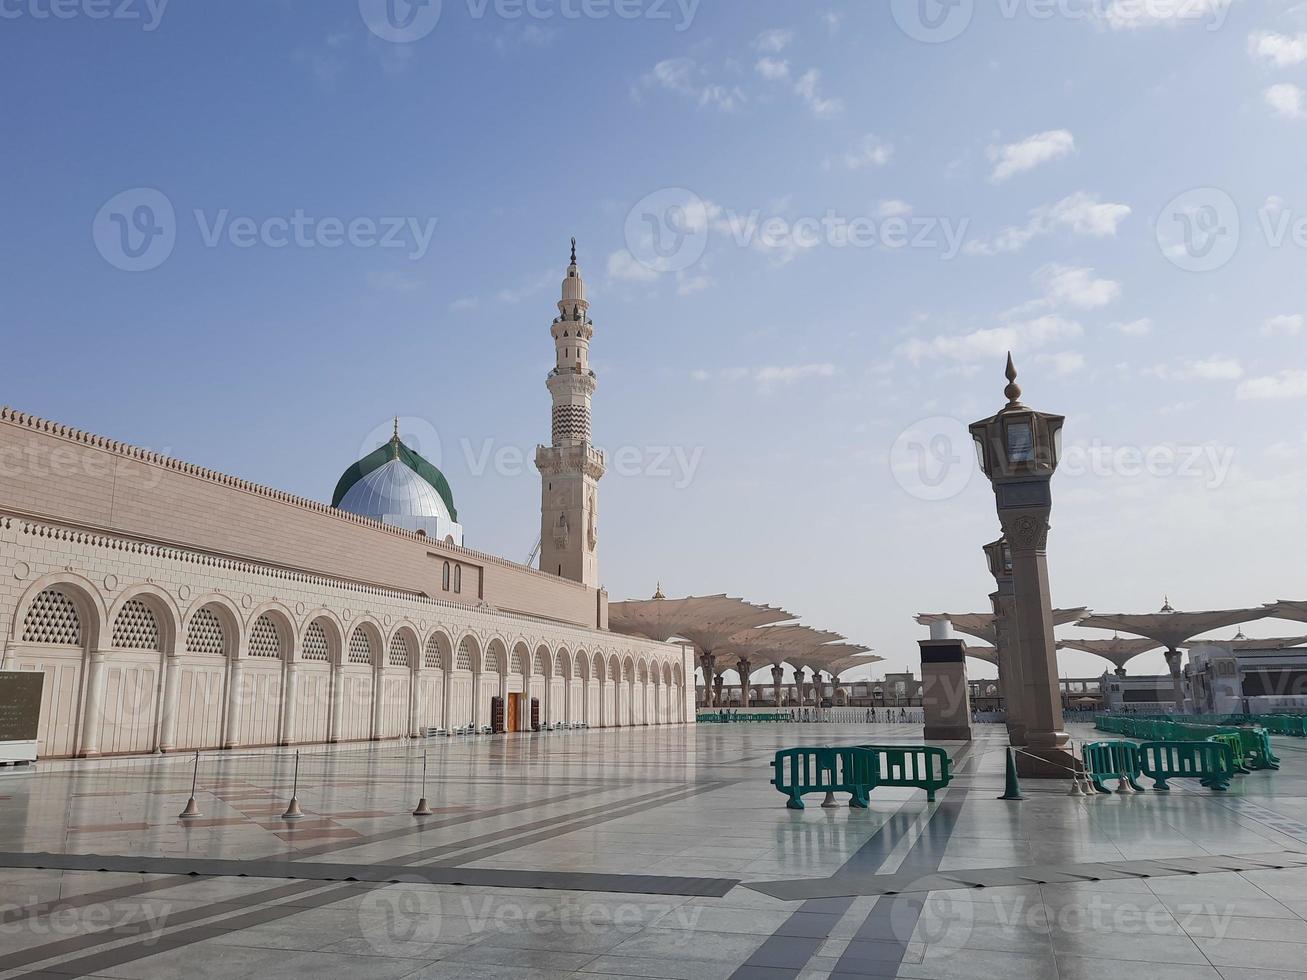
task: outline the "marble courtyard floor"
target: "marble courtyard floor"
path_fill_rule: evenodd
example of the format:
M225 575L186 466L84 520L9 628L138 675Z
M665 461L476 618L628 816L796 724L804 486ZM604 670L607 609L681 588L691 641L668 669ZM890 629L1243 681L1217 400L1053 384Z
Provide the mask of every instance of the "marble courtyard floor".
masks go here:
M303 750L297 796L307 816L293 825L280 820L291 791L293 752L268 750L204 755L198 776L201 818L185 825L176 818L190 793L192 756L43 763L33 775L0 775L0 977L590 978L811 978L844 977L1267 980L1307 977L1307 740L1275 739L1283 770L1238 777L1227 795L1181 783L1170 793L1071 799L1064 784L1026 782L1024 803L1001 802L1004 738L996 726L980 726L975 743L949 746L958 776L931 806L920 791L877 789L870 810L810 808L792 813L768 782L772 751L794 744L920 741L919 726L881 725L709 725ZM432 817L414 818L425 752Z

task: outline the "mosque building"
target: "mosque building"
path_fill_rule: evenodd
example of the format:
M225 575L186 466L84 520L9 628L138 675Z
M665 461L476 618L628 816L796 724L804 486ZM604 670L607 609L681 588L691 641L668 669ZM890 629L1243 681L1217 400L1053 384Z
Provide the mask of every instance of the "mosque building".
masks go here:
M400 433L344 471L329 506L10 409L0 410L0 629L4 629L3 670L44 672L40 727L40 755L62 757L376 740L492 725L511 731L542 725L637 726L694 722L693 655L688 646L611 632L598 567L598 488L605 456L591 444L591 402L597 383L588 361L594 329L574 243L551 332L557 361L546 381L552 400L552 442L536 451L542 487L540 569L467 549L451 486L439 469L403 442Z

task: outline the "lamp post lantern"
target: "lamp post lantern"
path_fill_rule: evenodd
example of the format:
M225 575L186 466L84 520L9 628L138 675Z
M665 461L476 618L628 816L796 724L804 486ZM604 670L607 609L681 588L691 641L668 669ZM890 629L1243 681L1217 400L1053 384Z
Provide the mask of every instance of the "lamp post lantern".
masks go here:
M1023 673L1014 638L1016 614L1012 552L1005 537L983 546L989 567L998 588L990 596L994 616L995 646L998 663L1000 689L1004 698L1007 727L1010 745L1021 746L1025 744L1026 723L1023 705L1025 694Z
M1076 768L1074 756L1066 747L1070 737L1064 732L1046 551L1051 506L1051 480L1059 461L1064 417L1034 410L1020 402L1022 391L1016 383L1017 373L1009 353L1006 370L1006 406L995 415L970 425L981 468L993 486L997 512L1011 555L1011 564L1016 653L1023 679L1026 749L1017 757L1020 774L1032 777L1065 777L1066 770Z

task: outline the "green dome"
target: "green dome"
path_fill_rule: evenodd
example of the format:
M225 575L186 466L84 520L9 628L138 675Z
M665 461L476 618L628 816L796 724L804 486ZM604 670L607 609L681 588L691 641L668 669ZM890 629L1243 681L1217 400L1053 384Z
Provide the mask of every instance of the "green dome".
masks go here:
M361 491L374 489L360 486L364 482L372 483L383 476L383 471L394 470L396 466L405 467L438 495L452 521L457 522L458 518L450 486L440 470L419 454L408 448L397 436L347 469L339 480L332 498L332 506L368 516L380 517L380 514L364 513L365 508L355 506L358 499L372 495ZM392 474L385 474L388 478L384 482L392 487L395 481ZM351 493L357 487L358 491Z

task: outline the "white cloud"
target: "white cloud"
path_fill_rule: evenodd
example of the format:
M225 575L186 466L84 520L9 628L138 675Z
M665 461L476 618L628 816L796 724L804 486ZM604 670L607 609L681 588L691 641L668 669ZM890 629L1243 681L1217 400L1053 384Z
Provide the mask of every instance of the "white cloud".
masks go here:
M764 52L777 53L782 51L792 43L794 36L793 31L782 29L773 29L762 32L755 40L754 45L756 50Z
M1073 351L1062 352L1038 355L1035 360L1038 364L1046 366L1056 375L1069 375L1083 370L1086 362L1083 354Z
M476 297L462 297L450 303L449 308L452 312L468 312L476 309L480 306L479 301Z
M744 93L738 86L726 86L715 84L711 84L704 87L699 97L699 106L714 106L728 112L733 111L740 107L746 100Z
M1251 378L1241 383L1236 390L1237 397L1242 400L1279 400L1307 398L1307 370L1284 370L1275 375Z
M1019 251L1033 239L1062 228L1079 235L1094 237L1115 237L1119 226L1133 211L1128 205L1100 202L1096 196L1082 191L1049 205L1045 205L1030 212L1030 218L1026 225L1005 228L991 241L979 240L968 242L964 250L970 255L992 255Z
M1264 335L1271 336L1281 335L1286 336L1296 336L1303 332L1305 317L1301 314L1289 314L1273 316L1264 321L1261 331Z
M617 280L631 282L649 282L656 281L659 277L659 272L637 261L627 249L621 249L610 254L607 263L607 272L610 278Z
M1293 119L1301 119L1304 115L1304 102L1307 95L1301 87L1290 83L1281 83L1268 87L1263 94L1264 101L1274 114L1282 118Z
M1075 151L1074 136L1065 129L1049 131L1031 136L1021 141L1003 146L991 146L988 151L989 158L995 165L990 179L996 183L1005 181L1018 174L1028 171L1045 163L1067 156Z
M809 380L833 377L839 372L833 363L810 363L778 366L746 367L730 367L719 370L716 376L728 384L751 380L761 391L767 391L775 387L790 386ZM703 370L691 371L691 379L698 381L708 381L714 376Z
M712 106L728 112L733 111L747 100L740 87L709 83L702 80L703 72L693 58L681 57L658 62L651 71L642 76L632 92L632 96L638 101L644 92L653 89L659 89L694 99L701 106Z
M1095 278L1092 269L1066 266L1052 263L1045 266L1035 274L1035 280L1042 285L1047 300L1055 305L1068 304L1079 308L1090 309L1105 306L1119 297L1121 289L1120 284L1112 280Z
M1244 369L1238 360L1218 355L1214 355L1201 360L1187 359L1174 366L1160 365L1145 370L1146 374L1168 380L1193 381L1226 381L1237 380L1243 376Z
M1126 336L1136 337L1147 336L1152 332L1154 324L1150 318L1141 318L1132 321L1112 323L1112 328Z
M690 296L709 289L715 284L713 279L706 275L696 275L688 273L683 270L677 272L677 293L681 296Z
M848 170L854 171L873 166L884 166L891 160L895 148L890 144L880 139L874 134L867 134L859 139L851 148L836 158L828 158L824 168L828 170L837 162Z
M882 200L877 207L877 213L880 218L906 217L914 211L913 206L899 199Z
M1290 67L1307 61L1307 34L1300 33L1292 36L1268 32L1260 32L1249 36L1249 49L1253 55L1266 61L1278 68Z
M820 118L830 118L839 114L843 109L843 102L837 98L827 98L821 93L820 84L820 72L816 69L811 69L801 76L795 84L795 91L805 102L814 115Z
M755 65L755 71L763 78L772 81L784 80L790 78L790 65L787 60L768 57L764 57L759 59Z
M934 358L964 361L988 357L999 357L1012 350L1027 350L1076 339L1082 336L1084 330L1079 323L1054 314L1028 320L1010 323L997 327L979 329L966 334L942 335L926 340L913 338L900 345L896 351L915 363Z

